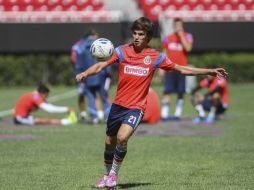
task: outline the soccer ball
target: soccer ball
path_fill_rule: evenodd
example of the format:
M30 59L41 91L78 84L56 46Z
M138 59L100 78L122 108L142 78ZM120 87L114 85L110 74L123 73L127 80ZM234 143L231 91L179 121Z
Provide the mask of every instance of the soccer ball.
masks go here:
M93 57L98 61L106 61L111 57L113 53L114 47L111 41L105 38L100 38L96 40L91 44L90 51Z

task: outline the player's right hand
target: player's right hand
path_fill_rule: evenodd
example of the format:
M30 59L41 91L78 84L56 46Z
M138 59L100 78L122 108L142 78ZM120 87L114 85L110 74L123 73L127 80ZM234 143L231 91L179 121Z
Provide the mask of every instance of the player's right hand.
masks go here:
M224 68L215 68L217 69L212 69L212 71L211 75L216 77L219 78L225 78L229 75L228 74Z
M175 32L178 34L176 35L180 35L179 36L184 34L184 29L182 25L181 24L177 24L175 27Z
M84 78L85 80L85 77L83 73L78 74L76 76L76 80L79 82L83 80Z

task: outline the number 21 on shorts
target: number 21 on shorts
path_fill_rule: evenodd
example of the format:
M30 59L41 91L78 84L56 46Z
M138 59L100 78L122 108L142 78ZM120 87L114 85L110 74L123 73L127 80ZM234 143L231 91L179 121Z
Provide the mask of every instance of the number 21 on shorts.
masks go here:
M137 119L137 117L136 117L132 115L131 115L128 120L128 122L134 125L135 125L135 123Z

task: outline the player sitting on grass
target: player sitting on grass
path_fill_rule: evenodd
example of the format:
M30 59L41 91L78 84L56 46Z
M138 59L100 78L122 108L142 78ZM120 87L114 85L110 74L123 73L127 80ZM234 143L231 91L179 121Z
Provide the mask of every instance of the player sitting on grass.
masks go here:
M153 25L151 21L144 17L142 17L133 22L131 29L133 39L132 43L123 45L116 48L110 60L97 63L85 71L76 76L77 81L83 80L89 76L98 73L105 68L110 65L117 62L119 76L116 95L109 114L107 122L107 126L105 142L104 161L104 175L101 179L97 181L96 186L98 188L106 187L111 188L117 186L118 173L121 165L127 152L127 142L139 124L142 119L145 108L146 108L147 96L150 84L156 68L160 68L169 71L176 70L183 74L187 75L208 74L222 77L227 74L224 69L220 68L214 69L209 69L193 68L186 66L181 66L173 62L167 58L164 55L149 47L148 44L153 35Z
M199 117L195 118L192 122L197 123L203 122L210 123L214 122L215 119L219 117L219 115L223 113L227 110L228 104L228 97L227 82L225 78L217 78L213 76L206 76L208 77L202 80L201 79L199 86L196 87L192 92L193 97L192 100L193 104L199 115ZM199 90L205 88L209 89L208 90L207 94L202 94L198 93ZM204 116L206 116L205 111L209 112L207 117Z
M61 106L57 106L50 104L46 102L46 98L48 97L49 91L48 87L44 85L40 85L37 90L37 91L30 92L25 94L21 96L17 102L13 113L14 123L17 124L32 125L36 124L40 124L44 125L45 124L66 125L72 124L77 122L77 117L73 109L68 107ZM38 109L40 108L50 113L64 113L69 112L69 114L68 118L61 119L57 119L42 117L37 117L30 115L31 112Z

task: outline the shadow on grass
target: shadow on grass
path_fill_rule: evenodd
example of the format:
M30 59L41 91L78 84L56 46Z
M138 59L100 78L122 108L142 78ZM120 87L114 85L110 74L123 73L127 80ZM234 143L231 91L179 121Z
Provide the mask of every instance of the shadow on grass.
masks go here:
M152 185L152 183L129 183L121 184L121 183L117 185L114 189L129 189L141 186L145 186ZM93 189L98 189L93 186L90 187Z
M147 186L153 184L151 183L127 183L123 184L118 184L117 187L121 189L127 189L136 187L141 186Z

